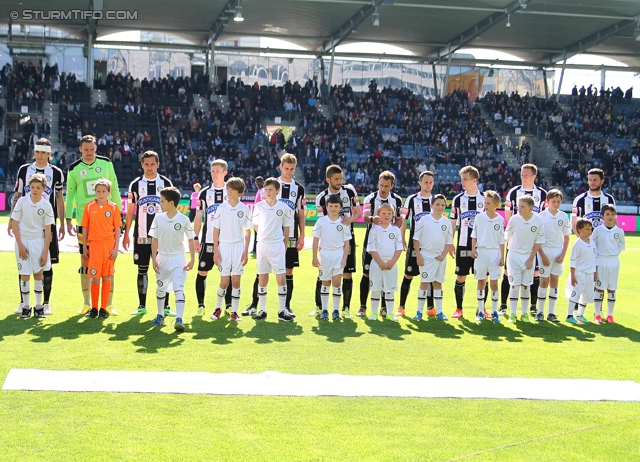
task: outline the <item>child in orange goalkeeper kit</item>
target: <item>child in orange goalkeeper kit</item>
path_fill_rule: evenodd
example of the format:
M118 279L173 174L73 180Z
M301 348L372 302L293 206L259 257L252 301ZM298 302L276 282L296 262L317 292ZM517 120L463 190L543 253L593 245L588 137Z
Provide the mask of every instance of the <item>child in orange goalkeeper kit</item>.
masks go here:
M96 317L107 318L109 314L106 308L108 303L115 263L118 253L119 242L122 223L118 205L108 200L111 189L111 181L104 179L98 179L95 184L96 199L88 203L85 207L82 222L83 234L85 241L84 254L89 260L88 271L91 282L91 303L92 309L87 313L87 317L96 318ZM98 301L101 292L100 308L98 311ZM102 289L100 292L100 284L102 278Z

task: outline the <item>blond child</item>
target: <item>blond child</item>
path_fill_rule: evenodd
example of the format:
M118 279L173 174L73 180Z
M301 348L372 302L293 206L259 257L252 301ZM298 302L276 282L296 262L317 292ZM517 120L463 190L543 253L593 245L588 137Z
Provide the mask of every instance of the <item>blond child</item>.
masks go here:
M477 293L478 307L475 320L481 321L488 317L485 307L485 291L487 284L487 274L490 278L492 309L491 318L493 322L500 323L500 319L498 311L499 294L498 289L498 281L501 277L504 264L505 245L504 230L504 219L495 211L501 203L500 195L494 191L486 191L484 195L485 199L485 211L476 216L472 234L472 257L474 261L474 274L477 281Z
M509 271L510 293L509 291L510 309L509 322L516 322L516 316L519 290L521 302L521 322L531 322L528 314L530 287L533 282L536 256L541 246L545 241L544 226L540 217L533 213L535 202L533 197L526 195L518 198L518 214L510 217L505 233L505 240L508 246L507 261Z
M115 261L118 255L118 251L122 220L118 205L108 200L112 185L108 179L98 179L95 183L96 199L86 204L81 222L84 241L86 244L83 249L83 257L89 260L88 271L91 282L91 308L86 316L92 318L108 318L110 314L107 310L110 294ZM98 302L100 298L100 308L98 311ZM102 279L102 292L100 285Z
M372 260L369 275L370 281L372 314L368 320L377 320L381 294L384 293L387 310L386 318L397 323L398 319L394 314L394 294L398 289L398 270L396 264L403 250L402 234L400 228L390 223L394 218L395 210L391 204L383 203L378 207L377 214L380 219L380 224L373 224L369 234L366 251L370 253Z
M538 251L539 263L540 284L537 292L538 310L535 316L538 322L544 321L544 309L549 286L549 313L546 319L551 322L560 322L555 314L558 291L559 276L563 273L563 264L568 248L571 231L571 225L566 213L559 210L563 197L563 193L556 189L552 189L547 194L546 209L538 214L544 223L545 237L545 242Z
M31 317L30 294L30 277L33 273L35 303L34 314L35 318L46 318L45 311L42 302L43 280L43 271L48 271L51 267L49 248L52 236L51 225L55 223L53 209L49 201L42 197L47 185L47 180L44 174L36 173L29 178L29 194L18 199L12 212L10 225L16 240L15 251L23 302L21 318L27 318Z

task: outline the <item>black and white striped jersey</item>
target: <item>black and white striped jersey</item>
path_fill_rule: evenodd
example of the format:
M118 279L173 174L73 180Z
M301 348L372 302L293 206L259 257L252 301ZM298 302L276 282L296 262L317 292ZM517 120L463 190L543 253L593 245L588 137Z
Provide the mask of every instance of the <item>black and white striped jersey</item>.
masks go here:
M505 211L511 211L514 215L518 213L518 199L523 196L528 195L534 197L534 207L533 209L534 213L538 213L544 210L547 193L547 191L534 185L534 189L530 190L525 189L521 184L520 186L516 186L510 189L506 197L505 204Z
M355 207L360 207L360 202L357 193L352 185L342 185L338 193L334 193L339 195L341 199L342 205L340 216L353 216ZM327 199L330 195L334 194L327 188L317 195L315 203L319 219L327 214ZM353 224L350 225L353 231Z
M215 188L212 184L205 187L200 191L198 198L198 213L205 212L205 217L203 221L202 235L200 236L201 243L213 244L213 233L214 227L213 225L214 215L219 205L227 200L226 183L220 188Z
M280 183L280 189L277 196L278 200L287 205L293 212L293 218L294 222L290 230L289 238L297 238L299 235L299 215L300 213L304 214L306 202L304 187L296 181L284 182L281 177L277 179Z
M454 197L451 207L450 219L456 221L456 225L459 227L457 243L458 247L471 249L472 240L471 236L476 216L485 210L485 201L483 193L479 191L475 195L470 195L465 192L460 193ZM453 232L455 232L455 227L452 227Z
M409 196L400 211L400 216L404 219L410 219L410 242L412 241L414 234L416 223L425 216L431 213L431 206L433 194L426 198L424 197L419 192Z
M597 196L592 196L588 191L577 196L573 203L572 214L577 217L583 217L592 221L594 228L603 223L601 211L602 206L606 204L615 205L615 200L612 195L602 192Z
M150 244L150 240L149 231L156 215L162 212L160 205L160 191L165 188L173 186L171 181L166 177L158 174L155 178L149 179L144 176L140 176L132 181L129 187L128 194L128 199L129 203L135 204L134 241L146 244Z
M40 173L44 174L47 180L47 186L43 193L43 198L49 201L53 209L54 214L54 218L58 218L56 199L56 193L63 190L64 175L61 169L56 166L49 164L45 167L41 169L36 167L35 162L30 164L25 164L20 167L17 176L14 191L24 196L28 195L30 192L28 181L31 176L36 173Z

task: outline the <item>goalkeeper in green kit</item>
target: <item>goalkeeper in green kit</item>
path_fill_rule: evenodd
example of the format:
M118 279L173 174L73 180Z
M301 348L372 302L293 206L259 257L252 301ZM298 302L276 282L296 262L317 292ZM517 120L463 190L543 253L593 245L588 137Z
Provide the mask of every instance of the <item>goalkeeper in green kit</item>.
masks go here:
M88 258L83 255L84 243L80 225L86 204L96 198L95 191L95 184L98 179L108 179L112 184L109 200L116 203L121 212L122 203L117 180L112 163L108 158L96 155L96 139L91 134L81 137L80 146L82 158L70 164L67 174L67 191L65 212L67 231L72 236L76 233L72 223L74 204L76 209L76 222L78 226L77 236L81 258L81 266L79 270L84 301L83 309L77 314L86 314L90 309L90 275L88 275ZM112 276L110 295L107 310L112 315L118 315L112 307L114 281Z

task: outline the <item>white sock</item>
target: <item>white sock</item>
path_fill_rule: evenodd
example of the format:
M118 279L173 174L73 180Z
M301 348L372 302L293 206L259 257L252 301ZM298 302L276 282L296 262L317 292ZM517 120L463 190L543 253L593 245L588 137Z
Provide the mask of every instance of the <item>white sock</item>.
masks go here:
M616 300L616 296L615 292L608 292L608 316L613 316L613 312L615 305Z
M30 282L29 280L23 281L25 280L21 280L20 287L21 285L22 300L25 308L30 308Z
M423 313L424 307L427 297L427 290L418 290L418 299L417 312L419 313Z
M232 288L232 311L233 313L237 313L240 299L241 292L241 288Z
M443 293L443 289L438 290L434 289L433 292L434 300L436 311L437 315L438 314L442 313Z
M492 291L491 293L492 307L492 312L497 312L499 307L499 291Z
M176 310L176 314L177 318L184 318L185 298L184 291L180 290L175 291ZM163 309L164 311L164 306Z
M521 314L529 313L528 312L529 308L530 288L527 286L520 286L520 290L521 310Z
M259 285L258 289L258 293L259 305L260 311L267 311L266 304L267 292L267 288L265 287L260 287Z
M377 315L378 313L378 308L380 303L381 291L371 291L371 297L372 315Z
M546 288L539 287L538 290L537 296L538 300L538 312L544 314L544 311L547 294L548 289Z
M158 314L164 317L164 305L166 294L166 292L160 291L158 290L156 293Z
M586 304L584 304L580 303L578 306L578 317L583 316L586 308Z
M573 317L574 311L575 310L577 306L577 302L570 300L569 299L568 306L568 316Z
M222 309L226 292L226 289L224 289L220 287L218 287L217 294L216 305L216 309Z
M342 294L342 292L341 287L333 287L333 311L339 311L340 309L340 305Z
M384 297L385 295L385 299L387 310L387 316L389 317L393 317L394 315L394 305L395 299L394 292L385 292Z
M604 292L595 291L594 296L594 304L595 314L596 316L601 315L602 304L604 296Z
M34 280L34 290L35 302L36 306L38 306L42 305L43 285L43 281L41 280Z
M509 300L510 308L511 315L515 316L517 311L518 297L518 287L516 286L510 286L509 296Z
M478 312L483 312L484 310L485 303L484 298L484 290L477 290L477 298L478 308Z
M323 311L327 311L328 309L329 288L329 286L322 285L321 288L321 292L320 296L321 300L321 306Z
M279 313L285 310L286 308L287 286L285 285L283 286L278 286L279 309Z
M555 309L557 301L558 292L558 288L551 288L549 294L549 311L548 309L549 314L555 314Z

